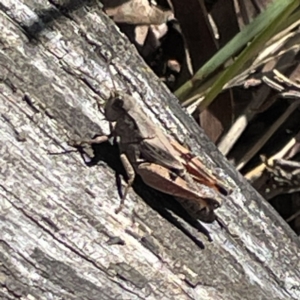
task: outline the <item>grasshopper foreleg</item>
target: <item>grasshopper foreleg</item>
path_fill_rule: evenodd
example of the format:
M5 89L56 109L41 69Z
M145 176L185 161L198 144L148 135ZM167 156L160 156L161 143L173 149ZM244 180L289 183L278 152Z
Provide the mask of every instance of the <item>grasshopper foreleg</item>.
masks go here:
M119 206L115 211L116 214L120 212L122 209L124 205L125 199L129 190L133 183L135 177L135 173L134 169L129 160L125 154L121 154L120 157L120 158L125 169L126 173L128 177L128 182L121 199L120 205Z
M98 136L92 139L85 139L77 141L76 140L72 140L68 141L68 144L73 147L83 146L85 144L91 145L94 144L100 144L109 140L110 136L111 135L105 135L101 136Z

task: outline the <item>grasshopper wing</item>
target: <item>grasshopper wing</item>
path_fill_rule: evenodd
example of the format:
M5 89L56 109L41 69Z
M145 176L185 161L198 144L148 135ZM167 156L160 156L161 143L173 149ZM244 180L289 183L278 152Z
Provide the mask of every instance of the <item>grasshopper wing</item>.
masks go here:
M158 164L167 168L174 171L178 175L182 175L185 171L183 166L176 154L176 152L170 143L167 137L156 125L149 121L149 117L141 110L132 109L127 112L135 124L141 140L140 145L140 151L144 159L149 162Z
M180 157L181 162L185 167L194 180L200 183L213 188L218 191L222 194L226 196L231 193L231 188L216 175L212 171L208 169L205 165L199 158L195 156L186 148L177 142L173 140L169 141L177 153L178 157Z

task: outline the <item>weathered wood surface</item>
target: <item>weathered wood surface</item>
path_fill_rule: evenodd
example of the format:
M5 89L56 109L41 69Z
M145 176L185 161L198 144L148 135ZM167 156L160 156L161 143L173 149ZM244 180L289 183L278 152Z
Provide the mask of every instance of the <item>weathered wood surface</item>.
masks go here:
M0 110L1 114L0 215L0 299L296 299L300 299L299 241L279 216L234 170L192 120L180 108L176 100L156 78L113 24L101 11L99 3L69 3L68 8L60 11L54 5L55 1L34 0L30 1L2 0L0 6ZM228 227L223 229L216 223L206 225L214 241L210 243L205 235L173 213L182 211L173 199L148 188L138 180L128 197L125 209L117 216L113 210L120 204L115 175L120 165L116 149L107 144L99 147L100 163L93 167L88 167L77 152L59 154L71 149L66 142L70 137L90 137L94 134L109 131L108 125L97 107L97 101L106 98L112 85L106 66L108 58L116 71L114 79L118 87L135 93L137 100L155 122L189 146L213 168L217 168L237 186L233 194L217 213Z

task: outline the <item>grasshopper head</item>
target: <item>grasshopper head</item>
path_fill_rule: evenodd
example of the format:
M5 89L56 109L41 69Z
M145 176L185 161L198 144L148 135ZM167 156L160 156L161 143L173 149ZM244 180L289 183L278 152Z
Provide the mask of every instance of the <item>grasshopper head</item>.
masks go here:
M128 111L133 107L135 102L133 97L121 92L114 92L108 100L105 106L105 115L107 120L113 122L117 121L120 118L125 115L127 111Z

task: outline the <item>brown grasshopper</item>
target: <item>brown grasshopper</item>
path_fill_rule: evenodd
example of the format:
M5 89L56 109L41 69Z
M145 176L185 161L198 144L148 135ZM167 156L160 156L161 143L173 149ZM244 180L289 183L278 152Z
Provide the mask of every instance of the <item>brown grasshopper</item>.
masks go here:
M215 209L221 206L222 201L229 192L225 184L206 168L204 164L187 149L165 135L161 129L154 124L136 102L132 96L121 92L115 92L107 101L104 109L104 113L107 120L114 123L114 127L109 136L101 136L94 139L81 141L80 146L84 143L92 144L105 142L111 137L117 138L119 147L121 160L124 166L128 176L128 183L123 194L119 208L116 211L117 214L121 209L129 189L133 183L135 177L135 173L139 174L145 183L153 188L176 197L177 199L192 217L208 222L213 221L212 216Z

